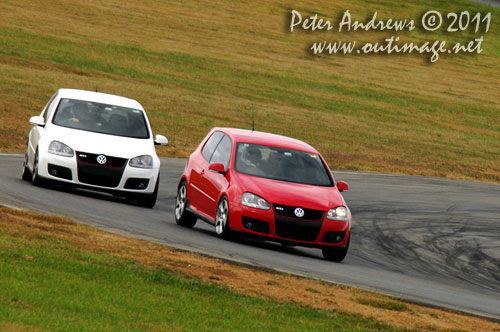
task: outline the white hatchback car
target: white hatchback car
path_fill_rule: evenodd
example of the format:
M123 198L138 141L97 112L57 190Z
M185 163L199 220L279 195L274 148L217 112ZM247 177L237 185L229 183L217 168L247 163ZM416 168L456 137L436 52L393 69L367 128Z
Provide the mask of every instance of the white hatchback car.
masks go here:
M143 107L135 100L103 93L69 89L60 89L51 98L40 115L31 118L30 122L33 126L30 132L25 157L22 178L31 181L36 185L49 181L57 181L79 187L108 192L116 195L136 199L139 205L147 207L154 207L158 194L160 161L156 153L154 145L165 145L169 142L165 136L157 135L154 140L149 122Z

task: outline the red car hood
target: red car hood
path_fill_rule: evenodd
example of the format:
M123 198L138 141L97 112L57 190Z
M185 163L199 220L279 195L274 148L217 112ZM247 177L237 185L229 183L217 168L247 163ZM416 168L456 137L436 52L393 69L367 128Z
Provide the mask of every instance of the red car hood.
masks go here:
M292 206L299 206L304 208L327 211L332 208L343 205L345 207L345 202L342 196L336 187L328 187L308 185L267 179L234 172L232 176L236 176L242 192L250 192L262 197L272 204L278 204Z

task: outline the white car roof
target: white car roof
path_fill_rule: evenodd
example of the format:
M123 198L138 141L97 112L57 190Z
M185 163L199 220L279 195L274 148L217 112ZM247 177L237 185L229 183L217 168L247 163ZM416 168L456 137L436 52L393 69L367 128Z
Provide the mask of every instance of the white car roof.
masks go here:
M107 104L136 109L144 110L140 103L133 99L105 93L90 91L74 89L59 89L58 94L61 98L65 98L90 101Z

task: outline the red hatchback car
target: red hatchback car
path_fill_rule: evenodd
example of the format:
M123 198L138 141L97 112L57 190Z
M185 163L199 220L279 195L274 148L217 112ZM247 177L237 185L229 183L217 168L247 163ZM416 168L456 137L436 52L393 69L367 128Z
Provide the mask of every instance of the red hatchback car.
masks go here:
M189 158L179 183L175 208L175 217L177 224L187 227L193 227L199 218L215 226L217 236L225 237L230 233L242 232L285 244L321 248L325 259L340 262L346 257L350 240L351 214L340 192L348 189L348 185L341 181L335 181L331 172L321 155L311 146L301 141L286 137L262 132L228 128L213 128Z

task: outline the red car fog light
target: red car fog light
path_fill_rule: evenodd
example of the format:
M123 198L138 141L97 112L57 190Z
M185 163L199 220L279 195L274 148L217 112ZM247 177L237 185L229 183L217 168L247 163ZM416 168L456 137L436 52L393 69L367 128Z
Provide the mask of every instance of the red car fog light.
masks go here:
M244 228L257 232L265 234L269 234L270 232L269 224L265 221L247 217L242 217L242 224Z
M345 236L345 232L329 231L324 235L322 242L325 243L341 243L343 240Z

